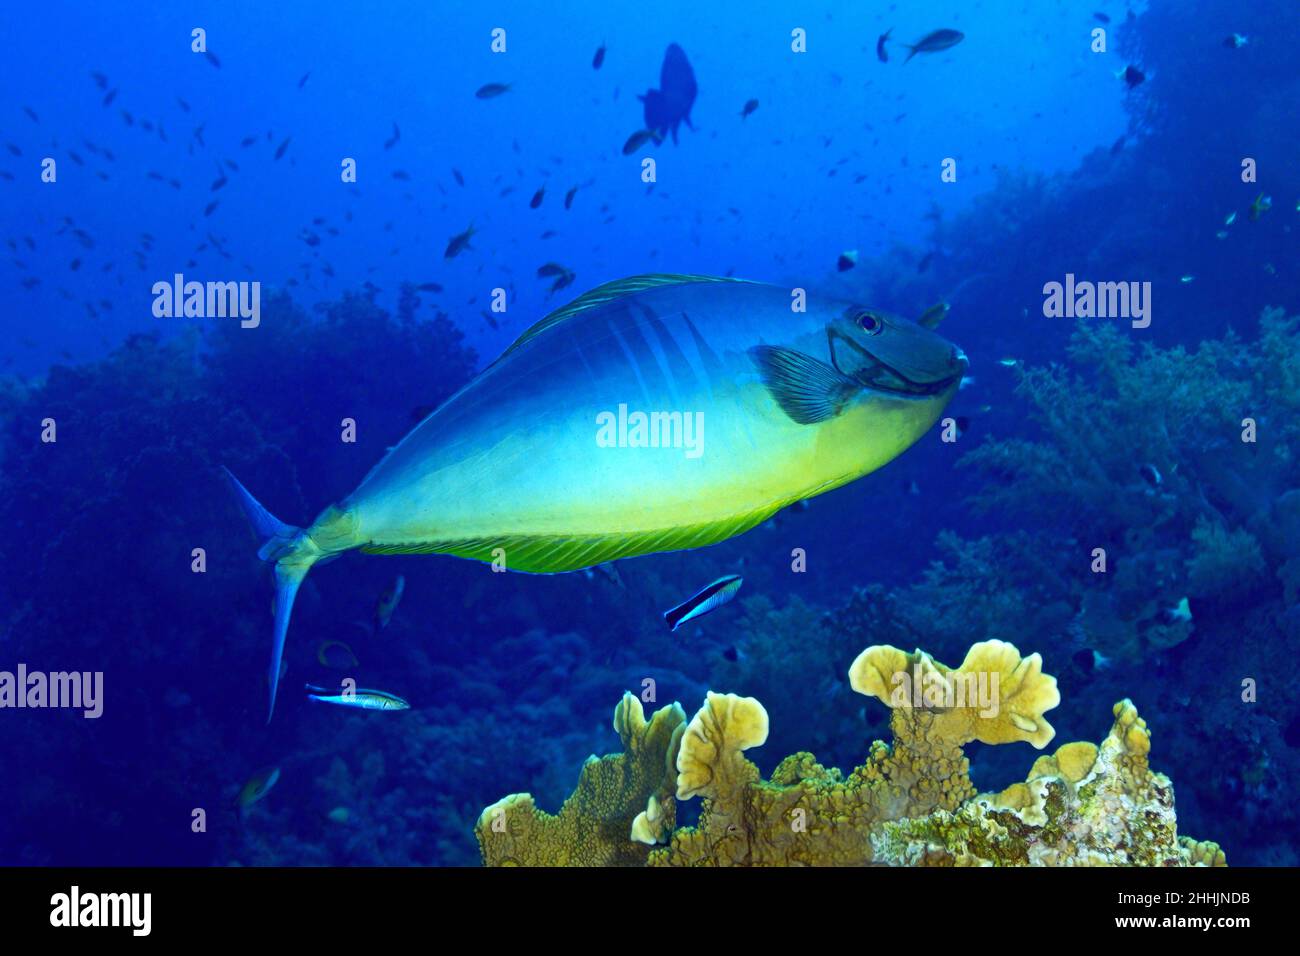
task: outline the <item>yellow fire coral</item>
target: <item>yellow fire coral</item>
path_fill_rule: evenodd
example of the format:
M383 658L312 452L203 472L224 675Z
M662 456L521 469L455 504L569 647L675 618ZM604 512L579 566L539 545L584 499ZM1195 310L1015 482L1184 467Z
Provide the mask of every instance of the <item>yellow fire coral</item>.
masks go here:
M753 698L741 698L733 694L720 695L711 691L706 694L706 702L687 727L676 760L678 775L676 793L678 800L686 800L697 794L712 797L759 778L755 767L741 756L741 751L764 743L768 735L768 716L761 704Z
M627 752L602 758L589 757L582 769L577 788L555 816L537 809L530 794L512 794L483 810L475 828L485 865L564 866L641 865L650 851L643 837L671 831L675 818L676 755L685 725L685 713L678 703L657 710L647 723L640 700L626 693L615 710L613 724Z
M975 740L990 744L1027 741L1040 750L1054 737L1055 731L1041 715L1061 702L1055 678L1041 673L1041 657L1035 653L1024 659L1013 645L996 639L973 644L959 669L950 669L919 649L910 655L890 646L873 646L862 652L849 669L850 684L856 692L875 697L892 709L929 708L937 715L932 733L963 743Z
M1171 782L1149 768L1150 732L1129 700L1115 705L1113 730L1101 744L1070 742L1035 761L1026 780L996 794L976 794L961 747L974 739L988 743L1028 742L1041 750L1055 734L1042 714L1060 704L1055 678L1042 673L1040 655L1025 656L1005 641L974 644L960 668L952 669L919 650L910 654L889 646L868 647L854 662L849 675L852 688L891 706L892 744L873 742L865 762L847 775L821 765L807 752L788 756L766 781L742 752L767 740L768 716L758 700L711 692L687 728L678 705L657 712L647 726L638 701L626 694L614 722L630 752L586 763L577 790L555 818L536 810L527 795L515 795L485 810L476 829L486 863L554 865L623 863L677 866L784 865L1225 865L1218 845L1177 837ZM673 830L674 797L703 797L699 826Z

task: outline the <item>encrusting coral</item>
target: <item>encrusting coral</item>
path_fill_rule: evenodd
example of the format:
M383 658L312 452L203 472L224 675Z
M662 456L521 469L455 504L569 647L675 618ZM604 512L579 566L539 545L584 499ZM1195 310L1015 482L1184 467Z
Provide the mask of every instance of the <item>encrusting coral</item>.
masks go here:
M1149 768L1150 732L1128 699L1115 705L1113 729L1100 746L1085 742L1068 743L1035 761L1026 780L997 793L977 794L962 747L973 740L991 744L1027 742L1042 750L1056 734L1043 715L1060 703L1055 678L1042 673L1039 654L1023 657L1011 643L992 640L973 644L960 668L950 668L919 649L910 654L888 645L870 646L853 662L849 675L852 688L891 707L892 743L873 742L865 762L846 776L802 751L785 758L767 781L742 752L767 740L768 715L757 699L712 693L687 727L679 704L661 709L646 723L639 700L626 694L614 720L628 753L586 762L577 789L555 817L536 809L527 794L508 797L484 811L475 830L487 865L1072 865L1225 865L1218 845L1177 837L1171 782ZM673 829L676 799L704 798L698 826Z

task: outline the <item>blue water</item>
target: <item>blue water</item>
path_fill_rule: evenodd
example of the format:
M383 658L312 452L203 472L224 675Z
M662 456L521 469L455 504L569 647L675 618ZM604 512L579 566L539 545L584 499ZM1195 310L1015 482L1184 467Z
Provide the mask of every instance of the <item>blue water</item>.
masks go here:
M363 12L351 5L224 3L138 7L58 2L0 12L0 285L6 334L0 341L0 669L102 671L104 714L0 709L0 756L9 772L0 802L0 864L468 864L478 859L471 828L482 806L525 789L553 811L572 788L585 755L618 749L608 718L621 693L653 674L661 697L693 711L707 689L759 695L773 716L773 739L753 756L766 771L797 748L848 769L887 728L844 685L846 665L866 644L909 641L956 665L971 642L997 635L1038 653L1062 685L1057 742L1104 736L1113 701L1130 696L1155 730L1154 766L1175 781L1181 832L1222 842L1232 864L1296 863L1297 706L1285 678L1300 616L1284 576L1288 550L1263 530L1300 479L1291 445L1296 373L1235 414L1264 422L1253 504L1228 506L1167 460L1165 495L1207 495L1225 525L1263 540L1263 568L1251 586L1202 601L1181 586L1194 552L1187 522L1143 542L1143 557L1172 550L1178 583L1150 578L1144 598L1163 606L1192 595L1193 636L1083 666L1092 642L1071 562L1098 538L1122 548L1125 503L1092 527L1071 526L1068 492L1055 522L1019 509L973 506L1000 479L960 459L984 441L1052 438L1017 383L1020 369L1072 364L1070 320L1043 316L1044 284L1066 278L1151 283L1151 327L1110 321L1134 345L1190 349L1235 329L1238 368L1258 354L1259 315L1268 306L1296 314L1300 9L1287 0L1102 2L608 4L576 0L558 5L387 3ZM916 316L942 298L953 307L941 330L970 355L972 381L948 410L971 423L955 445L930 434L886 468L736 539L706 550L620 562L620 577L501 575L451 557L346 557L313 573L296 607L276 719L264 723L271 585L219 467L228 465L276 516L298 524L345 495L412 426L545 313L604 281L651 272L736 275ZM952 629L808 639L810 626L870 585L908 605L945 602L944 588L916 588L948 530L966 540L1001 535L997 561L968 574L1036 611L988 619L958 606ZM624 156L669 43L684 49L699 85L689 130ZM185 279L261 283L261 321L155 316L153 285ZM410 713L365 715L307 703L297 687L340 678L321 644L347 643L360 681L409 699ZM746 576L739 600L669 636L659 614L725 572ZM1019 745L971 750L976 784L989 789L1023 777L1035 753ZM1106 447L1140 496L1146 443L1119 425ZM942 26L966 34L954 48L906 59L904 45ZM245 780L273 766L279 782L241 817L232 807ZM406 590L389 626L373 630L374 603L400 574ZM574 283L553 295L537 267L557 262ZM447 259L448 240L473 225L472 248ZM811 554L809 573L789 573L792 546ZM1261 681L1258 703L1241 702L1245 678ZM1146 78L1133 87L1115 75L1132 63ZM1194 391L1215 392L1226 358ZM338 440L343 418L359 423L356 442ZM876 38L890 29L888 63L876 58ZM474 96L487 83L510 84L497 98ZM198 26L214 59L190 50ZM355 159L357 182L341 181L343 159ZM503 287L507 311L483 315Z

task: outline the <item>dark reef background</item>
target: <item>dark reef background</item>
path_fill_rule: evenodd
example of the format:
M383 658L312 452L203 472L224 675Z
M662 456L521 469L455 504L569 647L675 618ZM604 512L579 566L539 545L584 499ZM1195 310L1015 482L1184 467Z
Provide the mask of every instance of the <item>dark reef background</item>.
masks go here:
M769 742L749 754L766 771L796 749L848 768L885 729L887 713L848 690L847 665L869 643L922 648L955 665L975 640L1006 638L1060 679L1057 741L1101 738L1115 700L1132 697L1153 730L1152 764L1174 780L1181 831L1221 843L1231 865L1297 865L1300 704L1288 674L1300 633L1300 111L1300 7L1290 0L1091 2L815 5L799 20L762 5L655 16L578 3L543 28L511 6L430 26L420 7L358 25L352 44L328 14L288 52L272 43L305 9L268 24L253 7L157 20L41 67L54 17L89 12L59 4L34 25L6 24L16 91L3 106L0 287L9 335L0 350L0 669L103 670L105 714L0 710L0 864L474 864L472 826L483 806L523 789L553 810L572 788L584 757L616 747L609 717L622 692L654 678L658 699L694 710L708 688L759 697L772 717ZM326 640L350 645L360 682L406 696L412 712L363 714L312 705L283 690L274 722L264 725L270 582L219 468L227 465L276 516L302 523L349 491L390 446L544 311L609 278L654 271L726 273L809 288L912 315L945 296L953 306L942 330L971 356L973 384L949 408L971 425L955 445L930 436L885 469L721 546L619 563L621 585L601 575L506 576L455 558L348 556L312 574L295 609L282 688L339 677L317 657ZM648 190L619 146L641 121L634 94L653 84L669 41L691 55L700 87L694 131L655 149L660 181ZM148 286L175 273L263 280L262 325L151 318ZM1153 283L1152 326L1041 317L1042 285L1065 277ZM483 43L386 92L407 112L373 114L377 86L357 79L404 27L427 50ZM739 601L671 635L659 614L714 576L744 574ZM894 25L896 39L959 26L969 39L946 53L878 63L874 38ZM346 199L300 183L317 164L331 182L352 130L364 126L363 180ZM1025 745L976 748L972 776L986 790L1018 779L1033 756ZM240 820L233 803L245 779L275 765L280 782ZM406 593L386 630L369 627L377 598L402 574ZM533 271L553 259L578 279L549 303ZM143 68L129 49L172 32L182 48ZM36 163L56 154L69 192L51 206ZM961 142L959 184L938 183L945 131ZM480 314L496 284L512 289L510 315L491 328ZM206 22L219 68L187 50L193 24ZM504 68L485 51L497 19L513 32ZM1087 52L1096 9L1107 12L1109 54ZM475 249L444 260L446 239L473 222ZM129 78L109 108L89 69ZM789 29L807 26L811 51L790 65ZM154 167L191 183L177 190L144 179ZM1132 89L1111 74L1132 62L1147 79ZM472 94L490 80L513 86L494 102ZM1107 576L1088 571L1094 547L1111 555ZM808 573L790 573L791 548L808 550ZM292 111L280 89L322 99ZM858 266L836 273L836 255L855 247ZM338 441L343 417L358 421L357 442ZM1242 158L1257 161L1259 183L1241 182ZM39 441L44 418L57 421L57 444ZM1239 440L1245 417L1258 422L1257 443ZM190 572L193 548L206 549L207 572ZM1242 702L1244 679L1258 681L1258 702ZM190 830L197 807L208 812L206 833ZM275 194L279 175L307 198ZM1140 476L1146 463L1164 476L1155 489ZM405 138L381 149L395 117ZM1191 623L1169 614L1186 597ZM1273 208L1251 218L1260 192Z

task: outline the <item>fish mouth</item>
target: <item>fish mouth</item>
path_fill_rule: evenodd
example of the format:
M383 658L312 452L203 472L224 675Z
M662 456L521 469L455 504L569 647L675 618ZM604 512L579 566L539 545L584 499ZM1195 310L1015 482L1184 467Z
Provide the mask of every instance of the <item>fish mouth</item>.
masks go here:
M840 336L836 340L844 342L853 348L863 363L849 372L840 367L833 339L831 351L832 362L837 369L872 390L910 397L927 397L941 394L959 383L969 364L967 357L961 349L954 347L949 360L950 373L946 376L921 380L911 377L865 350L853 340Z

